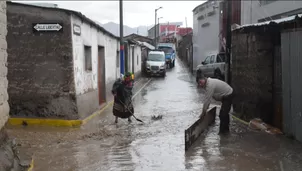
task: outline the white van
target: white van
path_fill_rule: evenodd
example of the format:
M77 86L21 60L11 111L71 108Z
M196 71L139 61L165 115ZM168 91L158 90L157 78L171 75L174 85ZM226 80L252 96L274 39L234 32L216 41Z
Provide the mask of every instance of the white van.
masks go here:
M146 63L146 70L149 76L150 75L159 75L165 77L166 75L166 68L165 53L162 51L158 50L154 50L149 52Z

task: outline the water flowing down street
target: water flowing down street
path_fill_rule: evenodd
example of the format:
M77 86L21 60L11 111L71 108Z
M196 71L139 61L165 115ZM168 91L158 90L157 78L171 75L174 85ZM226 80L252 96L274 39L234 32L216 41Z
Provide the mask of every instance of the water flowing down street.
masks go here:
M61 1L22 2L6 0L0 3L0 171L302 171L302 88L301 60L302 52L300 46L302 42L302 1L251 0L163 1Z
M302 148L298 143L281 136L275 136L249 130L241 123L232 121L231 128L231 135L218 136L219 120L217 116L215 125L209 128L199 139L187 153L184 149L184 130L197 120L202 108L202 95L197 88L194 79L181 62L177 61L175 68L168 69L166 78L143 78L135 87L136 95L134 99L135 109L135 115L144 121L144 125L133 119L131 124L126 120L119 120L119 124L115 124L111 106L106 109L99 115L80 128L55 128L30 126L24 127L12 127L8 128L9 135L16 140L21 151L34 154L34 171L51 171L55 170L64 171L127 171L177 171L192 170L217 171L222 170L251 171L255 170L278 171L288 170L298 171L302 164ZM162 119L152 120L152 116L158 116L162 115Z

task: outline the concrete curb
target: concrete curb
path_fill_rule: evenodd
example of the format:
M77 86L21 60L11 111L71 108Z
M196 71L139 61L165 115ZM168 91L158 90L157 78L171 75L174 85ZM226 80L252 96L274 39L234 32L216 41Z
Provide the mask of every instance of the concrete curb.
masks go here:
M78 127L85 124L95 117L99 115L106 109L113 104L113 101L109 101L101 110L95 112L89 116L82 120L70 120L56 119L52 119L24 118L9 118L7 124L14 126L19 125L24 125L22 124L31 125L47 126L66 127ZM152 79L149 79L133 96L133 98L138 95L139 92L149 84ZM135 84L139 83L142 79L138 79L135 83Z
M33 171L34 165L34 160L32 158L29 168L28 167L27 171Z

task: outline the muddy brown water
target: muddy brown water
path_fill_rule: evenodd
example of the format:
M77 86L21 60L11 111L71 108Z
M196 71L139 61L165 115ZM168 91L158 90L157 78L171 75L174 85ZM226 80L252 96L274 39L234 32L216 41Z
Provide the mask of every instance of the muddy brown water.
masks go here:
M190 126L197 118L202 107L200 91L196 88L194 80L180 62L177 62L175 68L168 70L166 78L154 78L134 99L135 113L138 118L144 120L145 124L138 123L134 120L130 124L125 120L119 120L119 124L114 124L114 118L111 113L112 107L107 108L104 112L85 125L80 128L54 128L29 126L25 127L9 127L10 137L15 137L22 151L34 154L35 166L34 171L162 171L182 171L186 170L211 171L288 171L302 170L301 144L281 136L274 136L249 130L240 123L232 122L230 136L218 136L219 119L217 117L215 126L210 127L186 154L184 150L184 130ZM152 116L163 115L161 120L152 120ZM148 79L144 79L141 84L145 83Z

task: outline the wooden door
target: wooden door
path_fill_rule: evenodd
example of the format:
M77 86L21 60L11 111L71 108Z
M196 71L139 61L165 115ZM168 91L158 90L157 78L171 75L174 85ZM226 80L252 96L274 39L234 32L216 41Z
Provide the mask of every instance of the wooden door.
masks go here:
M98 91L99 105L103 104L106 100L105 99L106 95L105 94L105 60L104 47L100 46L98 48L98 79Z

